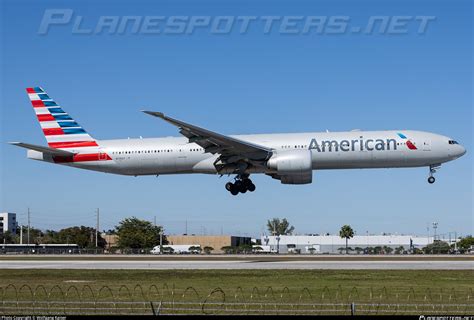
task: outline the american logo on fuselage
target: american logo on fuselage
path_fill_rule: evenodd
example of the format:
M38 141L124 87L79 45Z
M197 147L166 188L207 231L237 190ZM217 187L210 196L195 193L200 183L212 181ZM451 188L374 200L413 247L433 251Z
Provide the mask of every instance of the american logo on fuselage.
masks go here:
M323 140L319 142L314 138L310 141L309 150L315 150L319 152L336 152L343 151L341 152L358 151L374 151L397 150L397 141L394 139L367 139L359 138L361 139L343 140Z
M363 138L348 140L323 140L319 142L314 138L310 141L309 150L315 150L319 152L336 152L343 151L341 152L358 151L374 151L397 150L398 148L397 140L393 139L363 139ZM417 148L412 141L408 139L405 135L401 133L397 133L399 137L403 139L408 149L413 150L417 150Z

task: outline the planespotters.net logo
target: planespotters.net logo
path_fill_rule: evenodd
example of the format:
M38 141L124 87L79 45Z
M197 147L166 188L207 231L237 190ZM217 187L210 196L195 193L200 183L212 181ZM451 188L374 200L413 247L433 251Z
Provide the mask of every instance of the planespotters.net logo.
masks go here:
M430 316L420 315L419 318L419 320L474 320L474 316L469 316L451 315L444 315L446 316L436 315Z

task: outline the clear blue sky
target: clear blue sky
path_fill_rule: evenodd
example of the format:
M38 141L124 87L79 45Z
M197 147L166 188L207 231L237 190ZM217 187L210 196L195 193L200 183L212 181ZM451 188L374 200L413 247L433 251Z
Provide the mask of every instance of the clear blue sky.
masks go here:
M33 226L57 229L75 224L95 225L94 209L101 207L103 229L113 227L120 219L133 215L162 223L169 233L182 233L188 220L188 233L223 233L259 235L269 217L287 217L299 233L337 232L342 224L351 224L358 233L396 232L426 234L427 222L439 221L439 232L473 233L472 126L472 18L472 1L241 1L100 1L2 1L1 32L1 170L0 210L18 212L21 223L26 223L25 211L31 206ZM24 150L5 144L9 140L46 144L23 88L40 85L95 137L101 139L178 135L176 128L139 112L144 107L165 112L175 117L227 134L365 129L411 129L431 131L453 137L465 146L469 152L462 158L443 166L434 185L426 183L428 168L379 170L315 171L313 185L285 186L265 176L255 176L256 193L233 197L222 187L228 179L201 175L132 178L85 171L27 160ZM209 29L198 30L191 35L102 34L90 35L72 34L72 24L50 28L48 35L39 35L38 30L45 9L74 9L74 16L83 16L83 27L94 26L101 15L120 16L154 15L159 16L240 16L324 15L349 16L352 23L365 26L371 15L436 16L426 33L418 34L412 26L407 34L325 34L291 35L274 32L265 35L261 25L244 34L234 33L222 35L210 34Z

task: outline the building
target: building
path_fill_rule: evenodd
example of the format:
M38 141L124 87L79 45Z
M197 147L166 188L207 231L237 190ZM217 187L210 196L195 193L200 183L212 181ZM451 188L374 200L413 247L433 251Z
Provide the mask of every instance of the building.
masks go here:
M0 233L11 232L12 234L16 234L17 229L18 225L16 218L16 214L14 213L10 213L4 212L6 213L0 213Z
M251 245L251 237L245 237L225 235L215 235L217 236L209 235L166 235L169 245L199 245L203 248L206 247L210 247L214 248L213 253L222 253L221 248L229 246L236 247L244 244Z
M118 245L118 235L114 234L101 233L101 237L105 240L106 243L104 249L109 250Z
M272 251L283 253L298 253L307 254L311 253L318 254L331 254L340 253L346 244L345 239L337 235L292 235L270 236L262 235L261 240L262 245L266 245L271 247ZM410 250L410 247L421 249L431 243L433 238L423 237L412 235L356 235L348 241L348 247L352 248L351 252L363 251L367 248L383 247L385 246L394 249L402 247L406 250Z

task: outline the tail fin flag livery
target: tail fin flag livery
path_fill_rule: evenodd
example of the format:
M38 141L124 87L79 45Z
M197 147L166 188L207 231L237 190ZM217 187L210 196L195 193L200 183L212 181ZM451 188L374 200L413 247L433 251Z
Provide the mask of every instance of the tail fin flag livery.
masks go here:
M93 138L52 99L48 95L41 87L26 88L27 92L49 147L54 148L61 148L98 147L97 141Z

